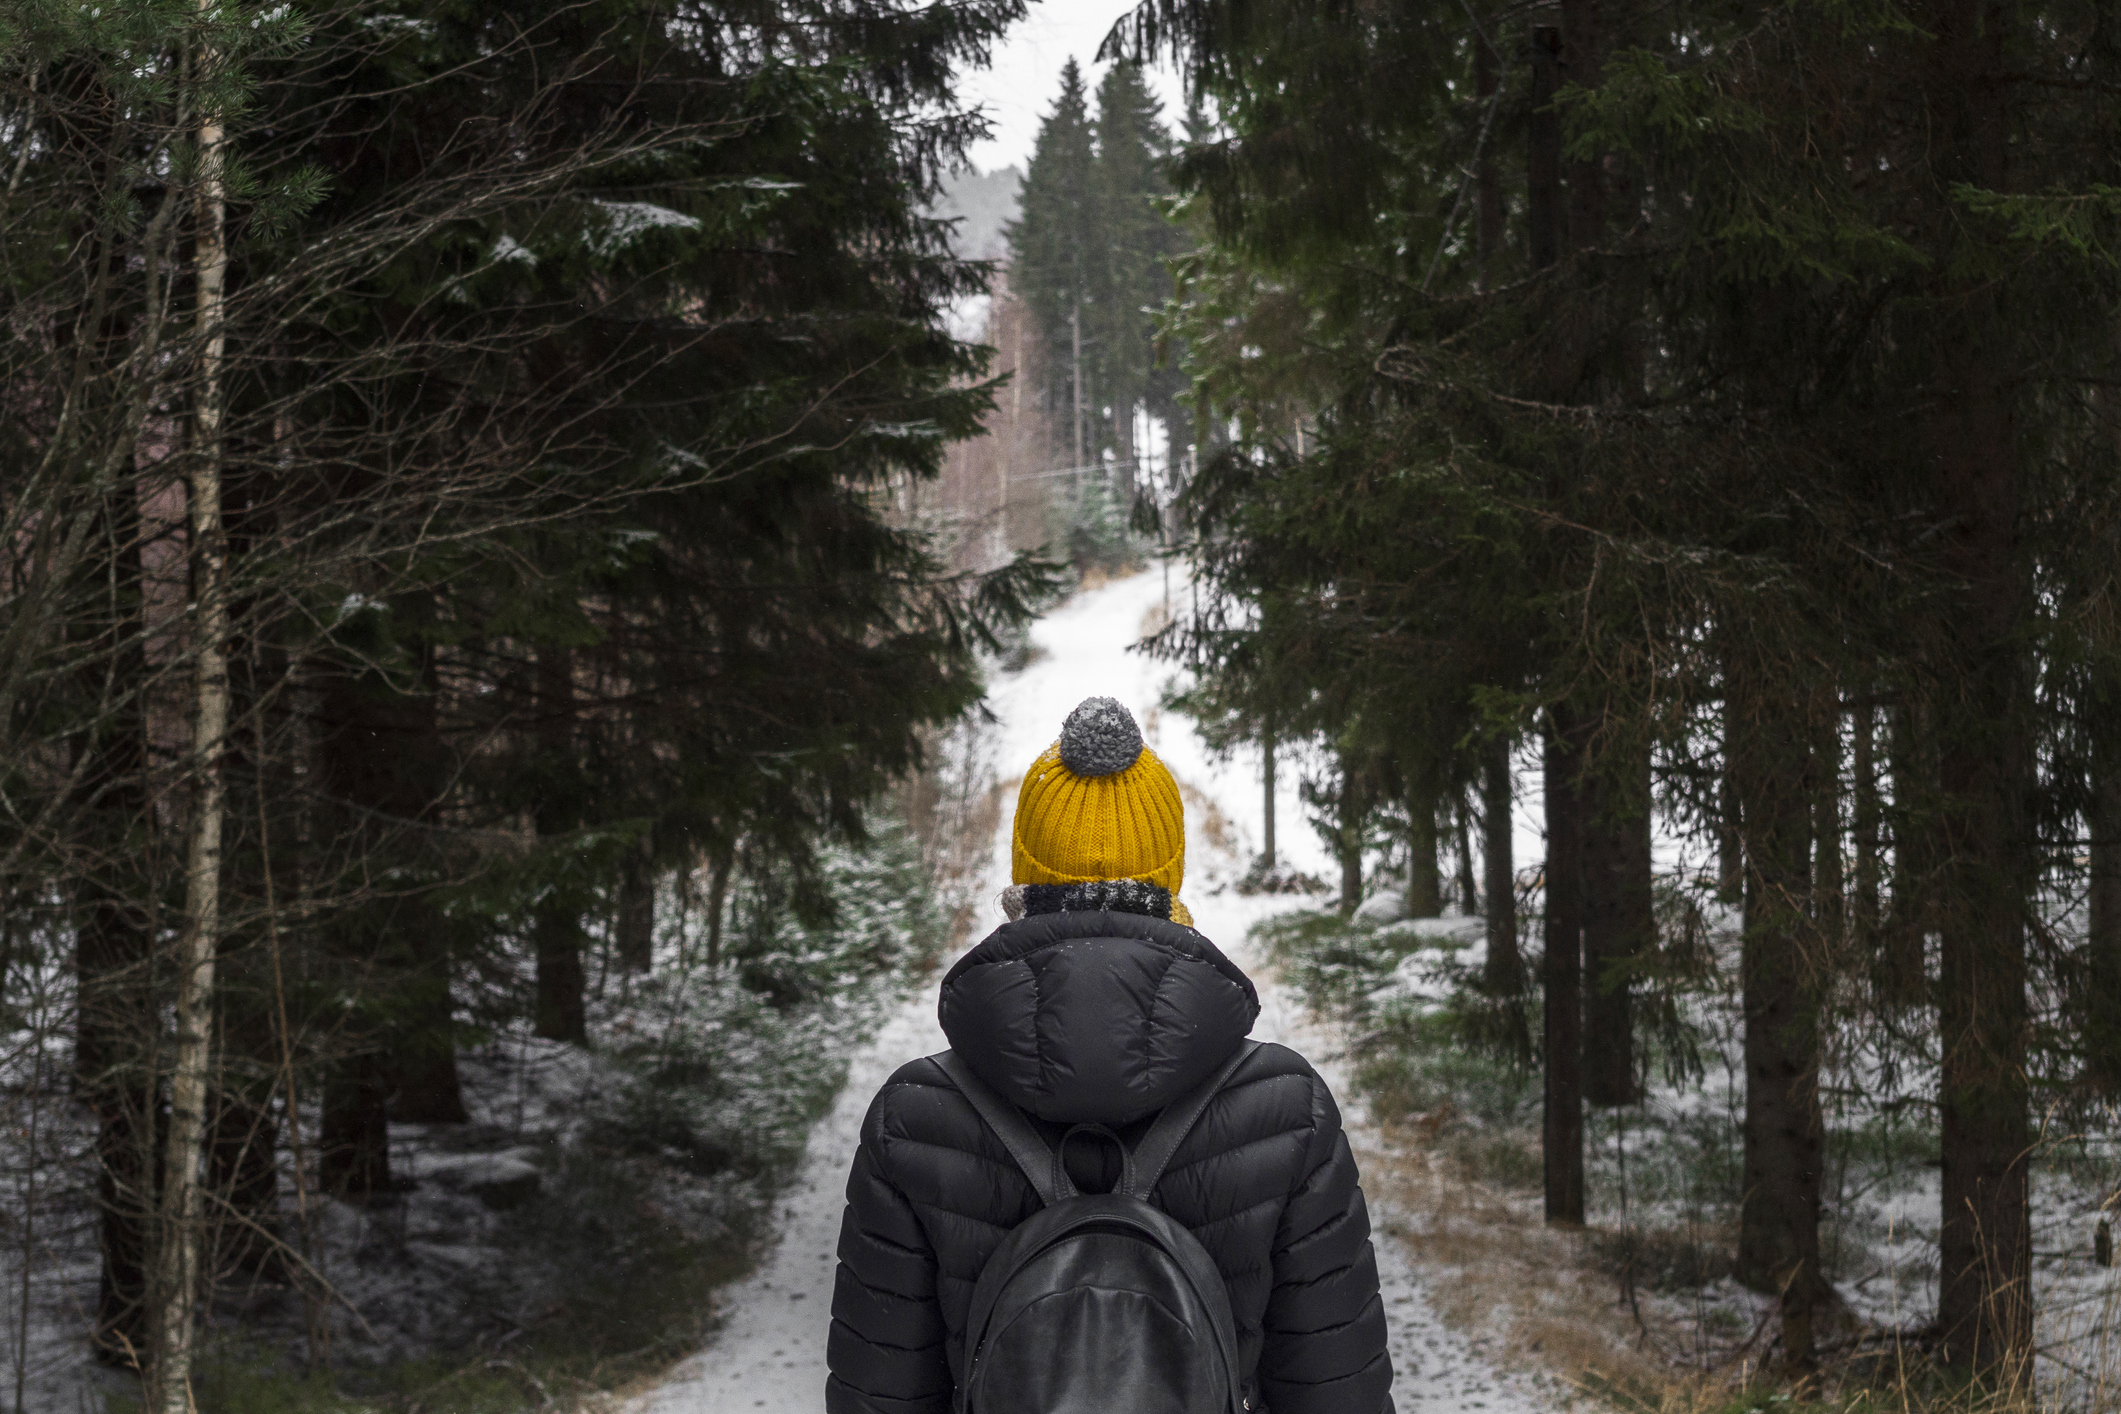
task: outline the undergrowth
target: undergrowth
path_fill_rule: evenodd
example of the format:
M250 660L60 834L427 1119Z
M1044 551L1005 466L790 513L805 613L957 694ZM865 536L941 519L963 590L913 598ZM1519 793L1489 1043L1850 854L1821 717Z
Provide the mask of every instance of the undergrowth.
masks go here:
M1328 910L1287 913L1260 924L1256 939L1310 1006L1342 1031L1354 1089L1393 1144L1373 1182L1400 1195L1425 1260L1456 1270L1437 1298L1445 1313L1512 1329L1515 1343L1603 1400L1650 1414L1986 1414L2115 1409L2111 1328L2121 1289L2091 1263L2091 1226L2117 1191L2112 1145L2093 1135L2052 1139L2035 1157L2039 1377L1980 1389L1953 1378L1931 1360L1939 1132L1917 1076L1883 1077L1868 1069L1861 1034L1835 1035L1820 1088L1826 1128L1821 1264L1841 1299L1820 1318L1821 1367L1807 1374L1782 1369L1772 1295L1743 1287L1735 1263L1743 1184L1743 1043L1731 926L1713 927L1682 900L1664 900L1659 956L1638 982L1635 1044L1643 1099L1629 1106L1585 1109L1586 1227L1579 1232L1542 1223L1541 1069L1502 1043L1495 1000L1481 992L1482 923L1448 918L1377 924ZM1541 1033L1536 984L1526 1006L1534 1045Z
M851 1050L945 947L951 920L910 833L890 826L863 848L829 850L798 900L788 879L750 879L737 895L720 966L710 970L683 946L658 950L678 960L593 1005L590 1054L578 1055L583 1114L558 1113L518 1137L538 1140L546 1154L536 1195L492 1219L474 1241L501 1264L497 1277L464 1289L495 1308L471 1340L376 1357L349 1336L328 1369L303 1369L299 1342L276 1342L241 1324L202 1351L192 1387L198 1414L476 1414L571 1408L664 1369L710 1335L716 1289L745 1272L767 1231L772 1201L797 1170L810 1126L833 1102ZM111 1398L112 1411L134 1407L131 1399Z

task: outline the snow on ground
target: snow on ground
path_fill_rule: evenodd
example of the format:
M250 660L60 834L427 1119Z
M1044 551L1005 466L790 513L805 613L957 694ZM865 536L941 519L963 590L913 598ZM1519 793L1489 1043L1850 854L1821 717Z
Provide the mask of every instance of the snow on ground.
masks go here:
M1263 817L1259 760L1251 752L1217 763L1187 723L1157 707L1170 668L1127 649L1185 592L1184 582L1154 570L1081 593L1033 627L1034 662L993 685L988 704L998 718L992 754L1006 772L1020 772L1053 740L1066 713L1085 695L1115 696L1135 713L1149 742L1187 789L1188 867L1184 897L1200 929L1253 973L1263 1008L1252 1035L1301 1049L1345 1096L1344 1077L1322 1033L1313 1029L1295 995L1266 973L1245 942L1253 923L1304 901L1286 896L1241 896L1228 887L1259 848ZM898 1064L944 1047L932 989L922 987L852 1061L846 1089L812 1136L802 1172L783 1204L780 1242L755 1275L723 1293L728 1320L713 1342L632 1406L634 1414L812 1414L821 1409L834 1260L845 1181L869 1098ZM1395 1399L1403 1412L1530 1411L1558 1408L1561 1400L1538 1381L1499 1369L1485 1357L1481 1339L1445 1329L1432 1308L1416 1251L1379 1231L1378 1262L1391 1331ZM1304 820L1296 770L1278 772L1277 845L1285 864L1323 876L1329 864ZM1015 798L1012 777L988 870L990 899L1008 883L1008 843ZM1347 1115L1357 1154L1377 1141L1358 1113ZM998 904L990 904L972 941L1002 919ZM1383 1230L1394 1215L1373 1206L1373 1226Z

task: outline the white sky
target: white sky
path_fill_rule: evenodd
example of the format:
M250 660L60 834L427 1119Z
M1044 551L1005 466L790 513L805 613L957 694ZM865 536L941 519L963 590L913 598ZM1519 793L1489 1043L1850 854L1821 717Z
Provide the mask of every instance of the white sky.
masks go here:
M961 90L968 105L982 106L994 123L992 139L972 146L970 158L983 173L1008 165L1026 166L1035 143L1039 123L1058 94L1061 71L1071 54L1081 63L1092 92L1105 67L1093 62L1096 50L1113 23L1134 7L1128 0L1033 0L1028 15L996 46L991 69L966 73ZM1175 124L1182 111L1182 93L1175 74L1164 68L1149 71L1150 86L1163 102L1166 122Z

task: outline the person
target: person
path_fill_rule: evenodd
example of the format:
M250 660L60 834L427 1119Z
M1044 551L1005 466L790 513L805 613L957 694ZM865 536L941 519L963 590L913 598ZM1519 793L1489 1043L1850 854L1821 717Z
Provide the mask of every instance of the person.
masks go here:
M1012 834L1012 885L1002 896L1007 920L948 969L940 988L940 1024L960 1062L1031 1119L1050 1145L1081 1124L1105 1125L1117 1142L1063 1144L1067 1172L1082 1193L1111 1192L1123 1172L1118 1144L1134 1145L1166 1104L1202 1085L1239 1050L1260 1009L1252 981L1192 924L1179 895L1184 875L1183 805L1177 783L1115 699L1085 700L1023 778ZM1392 1414L1386 1328L1358 1171L1326 1082L1292 1049L1264 1043L1239 1062L1166 1165L1150 1201L1198 1237L1225 1281L1247 1388L1271 1414ZM973 1288L989 1255L1042 1205L1037 1193L934 1056L900 1066L870 1104L849 1178L828 1344L827 1414L943 1414L953 1406Z

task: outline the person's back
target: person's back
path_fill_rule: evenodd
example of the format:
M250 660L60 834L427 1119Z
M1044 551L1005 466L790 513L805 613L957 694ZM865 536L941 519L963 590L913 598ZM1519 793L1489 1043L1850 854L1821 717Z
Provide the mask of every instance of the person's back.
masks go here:
M1104 1126L1110 1139L1079 1132L1062 1150L1069 1177L1084 1194L1118 1187L1124 1160L1168 1103L1199 1088L1237 1052L1259 1009L1251 981L1198 931L1176 896L1183 874L1183 824L1176 787L1118 704L1093 698L1071 715L1061 741L1027 773L1018 807L1009 921L960 959L941 984L941 1024L958 1059L1056 1146L1079 1125ZM1242 1058L1170 1157L1150 1201L1193 1233L1223 1276L1237 1337L1237 1366L1252 1406L1284 1414L1370 1414L1391 1409L1384 1318L1355 1165L1327 1086L1298 1054L1264 1044ZM902 1066L872 1102L850 1178L828 1355L828 1414L942 1414L966 1374L966 1324L976 1282L1008 1234L1043 1205L1020 1163L934 1057Z

